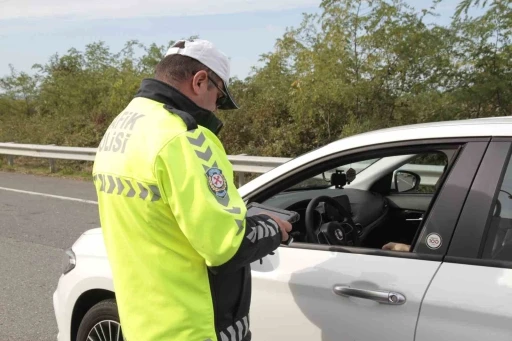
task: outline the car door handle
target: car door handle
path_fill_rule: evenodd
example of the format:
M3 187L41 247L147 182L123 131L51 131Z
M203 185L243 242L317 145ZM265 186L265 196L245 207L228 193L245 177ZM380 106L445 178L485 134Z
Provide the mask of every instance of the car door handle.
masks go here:
M397 305L403 305L406 301L406 297L400 293L388 291L369 290L363 289L352 288L348 286L342 285L335 285L333 288L334 293L340 296L346 296L355 297L372 300L382 304Z

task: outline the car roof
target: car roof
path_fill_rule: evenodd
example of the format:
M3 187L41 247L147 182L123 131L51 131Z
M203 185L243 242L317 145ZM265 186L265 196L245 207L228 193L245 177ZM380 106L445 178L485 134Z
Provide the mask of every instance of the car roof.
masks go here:
M481 118L469 119L457 120L441 121L397 126L389 128L385 128L359 134L356 136L362 135L379 133L380 132L395 132L403 130L420 129L432 129L442 127L450 127L457 126L463 129L468 126L481 125L487 127L497 124L512 124L512 116L505 116L501 117L497 117Z
M512 136L512 132L510 129L512 125L512 116L506 117L498 117L474 119L443 121L399 126L376 130L359 134L332 142L321 149L328 147L343 150L344 145L350 145L354 148L381 143L443 138L460 137Z
M258 177L240 188L240 193L243 196L276 177L298 167L320 158L342 151L373 145L396 142L402 142L429 139L458 138L456 137L484 137L499 136L503 137L512 136L512 116L498 117L458 120L445 121L406 125L376 130L359 134L344 138L338 140L299 156L272 170Z

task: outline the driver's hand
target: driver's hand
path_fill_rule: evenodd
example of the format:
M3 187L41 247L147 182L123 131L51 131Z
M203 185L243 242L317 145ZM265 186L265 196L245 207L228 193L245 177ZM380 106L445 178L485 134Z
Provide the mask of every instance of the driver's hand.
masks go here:
M396 251L409 252L410 250L410 245L399 243L398 243L391 242L386 244L381 248L384 250Z
M292 228L292 225L287 221L281 219L276 216L272 215L273 214L268 214L271 218L277 222L280 228L282 235L282 240L283 242L288 240L290 238L289 237L288 233L291 232Z

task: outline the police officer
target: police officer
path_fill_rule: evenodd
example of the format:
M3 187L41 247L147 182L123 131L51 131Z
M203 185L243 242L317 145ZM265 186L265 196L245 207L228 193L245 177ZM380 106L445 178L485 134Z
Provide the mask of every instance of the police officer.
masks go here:
M128 341L251 341L249 310L251 294L250 264L274 251L287 238L292 226L287 222L265 215L246 217L246 207L234 184L232 166L218 137L222 124L213 112L219 109L238 109L228 89L230 66L229 59L206 40L178 41L172 46L157 66L154 78L143 80L135 97L109 126L98 149L93 171L93 177L98 196L99 213L106 247L111 266L119 313L124 335Z

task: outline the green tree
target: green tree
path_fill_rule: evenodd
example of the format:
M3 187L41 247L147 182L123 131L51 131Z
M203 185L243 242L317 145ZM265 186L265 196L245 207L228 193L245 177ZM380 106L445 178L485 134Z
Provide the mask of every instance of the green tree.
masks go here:
M458 61L460 65L457 76L457 85L453 95L461 105L463 112L456 118L485 117L489 116L512 115L512 47L511 43L512 35L512 0L506 0L482 1L478 0L462 0L457 9L452 27L459 33L458 56ZM489 9L481 16L474 18L467 14L470 7L480 5Z
M508 115L512 114L512 0L461 0L451 24L446 26L431 23L442 0L434 0L428 8L415 9L401 0L322 0L319 14L304 14L302 23L297 27L288 29L276 42L273 50L260 56L261 67L255 67L246 79L232 79L231 89L242 110L219 113L225 124L221 134L228 153L292 157L337 139L370 130L405 124L477 117ZM153 44L146 46L135 40L129 40L119 52L113 52L101 41L87 45L83 52L71 47L63 56L54 55L44 64L34 65L34 76L11 68L11 74L0 79L0 140L21 142L79 146L97 146L108 125L133 97L143 78L152 76L155 67L173 41L163 45ZM468 9L475 7L483 7L483 14L476 17L468 16Z

